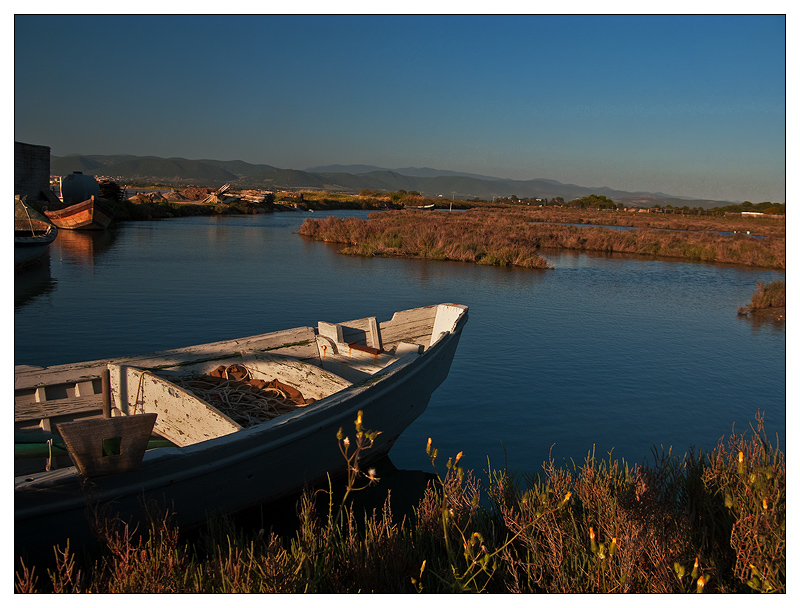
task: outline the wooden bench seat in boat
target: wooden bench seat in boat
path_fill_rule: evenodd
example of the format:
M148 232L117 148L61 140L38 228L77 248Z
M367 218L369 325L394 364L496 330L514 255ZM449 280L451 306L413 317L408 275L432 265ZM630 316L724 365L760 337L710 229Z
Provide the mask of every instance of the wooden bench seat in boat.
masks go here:
M271 353L301 360L317 360L318 354L314 329L309 326L282 331L184 348L166 350L143 357L126 357L102 359L85 363L78 367L74 364L57 365L46 368L27 366L16 366L14 390L15 408L14 415L15 427L22 428L37 425L47 431L51 431L51 423L77 415L100 416L102 411L102 389L100 376L110 363L134 365L142 368L165 367L195 361L212 360L239 352L256 352Z
M319 400L351 386L350 382L315 365L295 359L261 353L248 353L240 356L159 370L155 372L128 365L109 365L112 406L116 414L127 415L145 413L158 413L154 431L179 446L185 446L236 432L244 428L220 410L174 382L178 378L203 377L219 366L227 367L234 364L247 369L249 378L268 381L276 378L300 391L305 399Z
M395 313L391 320L378 323L375 316L338 323L318 322L318 343L320 360L323 367L356 383L379 371L400 357L412 352L419 354L432 343L432 335L438 308L434 306Z

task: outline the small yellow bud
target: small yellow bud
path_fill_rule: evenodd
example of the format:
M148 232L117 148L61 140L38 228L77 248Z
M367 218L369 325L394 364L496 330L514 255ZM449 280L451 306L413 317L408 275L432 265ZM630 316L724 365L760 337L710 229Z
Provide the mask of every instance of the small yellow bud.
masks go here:
M704 587L707 582L707 578L704 576L702 576L698 579L697 584L697 593L703 593Z
M738 459L739 463L742 463L744 458L744 455L742 451L741 450L738 454Z
M768 505L766 499L763 499L762 502L762 506L764 510L766 510L768 509Z
M431 438L428 438L426 449L426 453L430 455L431 452L432 440Z

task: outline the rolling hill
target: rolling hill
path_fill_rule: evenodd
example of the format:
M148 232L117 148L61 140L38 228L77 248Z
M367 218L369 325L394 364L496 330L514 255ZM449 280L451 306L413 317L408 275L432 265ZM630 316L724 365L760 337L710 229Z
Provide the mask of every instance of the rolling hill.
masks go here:
M242 161L196 160L125 155L77 155L60 157L51 156L51 174L64 175L77 171L93 175L110 177L116 181L176 185L199 185L214 187L229 183L235 188L288 189L320 189L355 193L363 189L392 192L400 190L415 191L429 197L470 199L478 198L487 200L514 195L520 198L561 198L569 200L592 194L603 195L616 201L635 206L669 205L707 208L724 205L730 202L686 198L658 192L630 192L604 187L590 187L563 183L549 179L516 180L427 168L387 169L369 165L325 165L307 170L283 169L264 164L253 164Z

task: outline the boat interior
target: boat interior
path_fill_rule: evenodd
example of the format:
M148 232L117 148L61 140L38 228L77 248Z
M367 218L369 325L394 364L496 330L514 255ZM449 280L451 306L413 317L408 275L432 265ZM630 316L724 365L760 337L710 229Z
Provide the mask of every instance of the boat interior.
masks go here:
M153 435L180 447L227 434L290 413L373 376L399 360L424 353L444 333L453 329L465 307L443 304L395 312L389 321L378 322L374 316L339 323L319 322L316 328L310 326L238 339L172 350L144 357L117 359L43 368L15 368L15 444L41 442L56 438L57 423L102 417L102 372L109 369L112 416L156 412L158 416ZM49 465L70 466L67 454L55 454L51 442L47 457ZM215 376L225 387L209 386L209 376Z

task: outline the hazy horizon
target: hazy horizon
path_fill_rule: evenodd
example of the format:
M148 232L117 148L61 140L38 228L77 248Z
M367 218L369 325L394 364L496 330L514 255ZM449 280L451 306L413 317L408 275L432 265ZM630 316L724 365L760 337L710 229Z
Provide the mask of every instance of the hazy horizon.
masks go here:
M421 167L521 180L540 178L587 186L664 193L701 199L786 203L786 19L784 15L191 15L28 15L14 15L14 140L48 146L56 157L72 154L125 154L241 161L297 170L322 165L371 165L389 168Z

